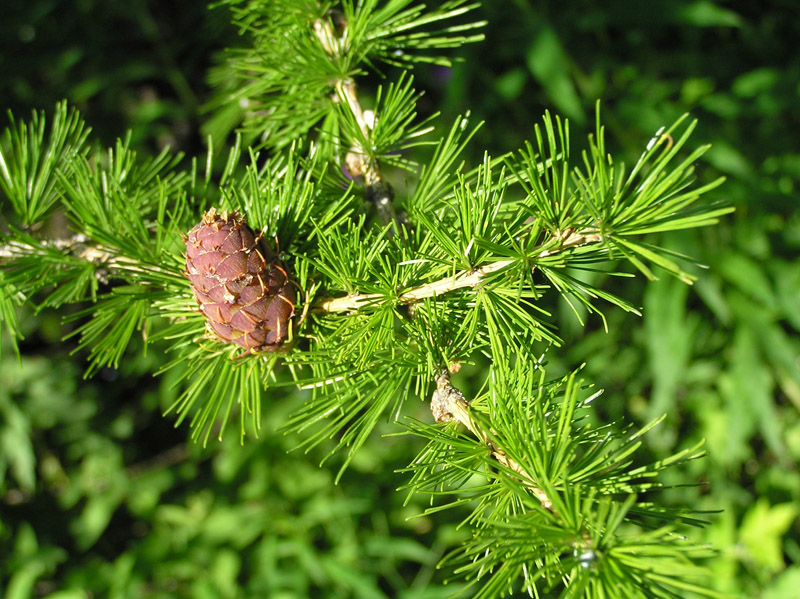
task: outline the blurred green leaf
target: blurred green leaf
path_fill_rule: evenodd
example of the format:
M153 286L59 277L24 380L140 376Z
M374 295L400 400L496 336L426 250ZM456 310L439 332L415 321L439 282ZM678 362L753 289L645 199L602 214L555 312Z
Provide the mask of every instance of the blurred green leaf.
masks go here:
M67 590L57 591L53 593L46 595L44 599L86 599L87 595L84 590L73 589L71 590Z
M23 523L18 529L11 558L8 564L11 575L5 591L4 599L27 599L34 595L34 586L38 579L44 575L52 573L58 564L64 561L67 557L66 551L60 548L50 547L40 547L33 527L27 523Z
M217 554L211 569L210 573L216 587L224 598L234 598L239 596L239 589L238 576L241 570L241 560L238 554L231 549L222 549Z
M98 489L89 495L78 519L74 521L73 530L76 536L76 541L81 549L86 549L94 544L107 528L115 512L123 500L123 493L119 490Z
M716 269L719 273L743 293L760 302L766 308L771 311L776 308L776 301L771 283L763 267L742 253L733 251L722 255Z
M780 418L773 401L774 379L763 363L757 340L757 332L747 326L739 326L736 331L732 349L731 370L719 376L719 387L726 404L726 413L730 415L728 419L728 458L738 455L742 461L749 453L742 455L741 450L748 447L750 439L755 432L759 432L771 450L779 457L783 455L784 449L781 440L783 431Z
M494 84L498 94L507 100L515 100L521 93L527 80L526 72L520 68L516 68L508 71L497 78Z
M6 481L6 473L10 471L17 484L22 489L29 492L35 488L36 482L35 472L36 462L33 446L31 442L31 423L26 414L16 406L5 389L0 389L0 486L7 488L10 481Z
M723 140L717 140L711 147L706 155L707 160L718 170L729 175L745 179L752 177L753 171L753 167L743 153L738 149Z
M788 568L774 579L771 583L768 584L760 598L762 599L789 599L797 594L800 584L800 566L794 565Z
M708 308L723 325L729 325L732 318L731 310L726 297L721 278L715 273L710 272L697 280L694 287L698 295L705 303Z
M686 315L686 300L690 287L676 278L666 278L653 283L647 287L644 300L644 323L647 336L647 349L649 369L653 380L653 387L645 420L652 420L664 414L675 415L681 389L685 384L686 370L691 358L693 343L698 323L695 315ZM667 432L662 427L653 431L651 440L660 439Z
M800 270L795 262L788 262L773 260L768 266L776 287L775 291L781 314L783 314L795 330L800 332Z
M714 90L714 82L711 78L705 77L690 77L685 80L681 88L681 98L684 103L689 106L693 105L702 98L711 94Z
M772 573L781 572L785 567L782 549L782 537L797 518L800 509L796 504L788 503L773 505L765 498L761 498L747 511L742 521L740 532L740 541L747 550L748 559Z
M326 559L320 564L324 573L330 580L332 584L346 589L348 596L360 599L385 599L386 595L379 590L368 578L355 571L348 568L343 568L336 560Z
M557 110L573 121L580 124L586 123L587 119L579 96L571 76L572 62L561 42L555 29L550 24L544 23L540 28L532 33L532 40L527 49L526 58L528 68L538 83L545 91Z
M760 94L767 94L779 82L780 76L779 72L775 69L771 68L760 68L748 72L741 75L736 78L732 85L732 91L737 95L744 98L752 98Z
M710 0L696 0L682 5L677 11L682 20L691 25L702 27L741 27L743 24L743 20L736 12L719 6L714 2Z

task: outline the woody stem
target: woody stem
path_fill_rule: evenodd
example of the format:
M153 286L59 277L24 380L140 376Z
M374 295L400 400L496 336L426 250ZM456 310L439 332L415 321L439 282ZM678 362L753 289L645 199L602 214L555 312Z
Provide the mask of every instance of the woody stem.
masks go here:
M157 272L163 274L167 272L157 266L150 264L143 266L141 261L119 255L114 250L98 244L93 244L81 233L68 238L43 240L42 244L48 247L80 259L82 261L101 267L105 273L98 270L95 277L103 283L108 273L133 272ZM0 264L8 263L16 258L36 251L34 247L17 241L12 241L0 247Z
M366 198L374 204L378 213L385 224L397 222L397 216L393 205L394 193L391 187L385 180L375 159L370 156L357 140L345 158L348 168L353 175L364 177ZM357 124L363 139L370 140L373 123L369 122L360 103L355 82L351 78L336 80L333 101L347 105ZM345 44L345 37L336 33L329 19L317 19L314 23L314 31L320 44L327 53L333 57L337 57L346 51Z
M395 299L398 304L405 305L417 303L427 298L437 297L458 289L475 288L489 276L514 264L514 259L495 261L473 270L459 272L452 276L418 286L399 294ZM386 299L384 294L353 294L341 297L324 299L314 306L315 311L328 312L351 312L380 302ZM559 236L557 245L539 253L538 257L543 258L564 250L602 241L602 236L593 229L576 231L567 231Z
M445 422L455 420L466 428L488 448L492 456L498 463L514 472L528 490L541 504L543 508L555 513L552 502L544 491L536 485L533 479L517 461L510 457L502 447L500 442L486 431L472 416L471 407L461 391L451 385L449 373L445 370L436 379L437 387L431 399L431 410L437 422Z

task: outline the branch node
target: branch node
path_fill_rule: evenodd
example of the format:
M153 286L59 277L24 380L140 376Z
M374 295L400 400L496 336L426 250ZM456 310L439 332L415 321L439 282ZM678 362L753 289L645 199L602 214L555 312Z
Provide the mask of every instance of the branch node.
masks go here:
M456 420L461 423L467 425L469 404L461 391L451 385L449 372L445 369L436 379L437 387L433 394L431 401L431 410L435 420L438 423Z

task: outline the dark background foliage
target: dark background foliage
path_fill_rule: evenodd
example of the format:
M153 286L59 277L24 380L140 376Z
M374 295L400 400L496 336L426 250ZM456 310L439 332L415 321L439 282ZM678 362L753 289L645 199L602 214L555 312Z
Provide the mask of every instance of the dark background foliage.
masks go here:
M607 391L597 406L604 418L646 421L665 412L668 420L646 438L646 450L657 457L705 438L710 456L672 475L674 483L702 483L666 492L667 501L722 511L700 535L720 551L710 567L716 589L764 599L790 598L800 584L800 474L796 468L800 453L800 294L798 185L800 181L800 8L791 0L755 3L704 0L573 2L487 0L479 12L489 22L486 41L457 51L465 60L451 69L418 69L422 114L442 109L445 124L467 109L485 123L472 147L476 161L485 149L496 155L519 148L547 108L570 118L576 144L592 128L594 101L600 97L611 150L632 161L657 128L688 110L700 121L695 143L713 143L699 178L729 177L716 196L733 202L738 211L714 229L671 235L664 243L707 264L693 288L671 279L607 281L606 286L644 307L642 319L609 308L607 333L595 316L582 328L568 307L555 304L568 343L548 355L553 375L586 361L589 378ZM5 597L170 596L235 597L443 597L454 590L434 564L460 536L451 517L407 519L425 507L395 491L405 480L393 471L406 465L419 448L403 438L381 436L396 429L388 424L378 429L336 487L336 456L318 468L330 448L290 453L298 438L274 432L304 396L276 393L265 413L261 438L240 445L235 434L204 449L188 442L188 430L160 414L175 399L168 377L152 378L163 357L130 355L121 368L84 381L82 356L71 354L60 314L24 314L25 337L18 362L4 342L0 374L0 583ZM239 41L224 11L189 1L5 0L0 25L0 100L20 119L63 98L80 109L103 145L132 129L134 145L148 153L169 145L190 155L202 154L203 105L210 95L204 77L216 51ZM407 410L425 419L424 405Z

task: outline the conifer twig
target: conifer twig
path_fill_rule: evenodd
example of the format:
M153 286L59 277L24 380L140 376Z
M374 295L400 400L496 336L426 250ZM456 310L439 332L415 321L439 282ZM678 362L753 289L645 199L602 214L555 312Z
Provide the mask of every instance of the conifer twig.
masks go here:
M53 239L45 241L47 245L55 249L73 252L76 248L85 246L87 239L85 235L79 233L71 237L64 239ZM27 245L23 243L12 240L10 243L0 246L0 260L13 258L20 254L25 252Z
M391 187L383 178L377 161L355 142L355 143L344 159L351 176L363 176L365 184L365 197L374 204L384 223L398 222L393 203L394 193ZM334 102L342 102L346 103L354 118L364 139L369 139L374 124L362 107L359 101L355 82L351 79L338 79L335 83L335 93L332 98ZM342 32L337 32L329 19L316 19L313 25L316 36L324 50L333 57L341 55L346 49L346 38ZM344 29L347 25L343 18L336 25Z
M84 235L79 233L68 238L47 239L42 242L46 247L60 251L84 261L102 267L95 273L95 277L102 283L108 283L108 272L166 272L159 268L150 264L146 269L141 266L141 261L131 258L119 255L107 248L97 244L90 244L88 238ZM15 241L0 246L0 265L21 256L30 253L32 247L27 244Z
M444 370L436 379L437 386L431 400L431 410L435 420L440 423L454 420L466 427L473 435L482 441L490 450L493 458L499 463L519 475L526 487L537 499L545 509L554 513L553 504L544 491L536 485L529 475L518 462L509 456L488 433L480 427L471 416L469 403L461 391L452 386L448 370Z
M450 277L445 278L413 288L398 295L397 303L401 305L413 304L428 298L437 297L452 291L465 288L475 288L490 275L511 265L515 262L514 258L494 262L470 271L462 271ZM353 294L336 298L328 298L321 301L314 309L323 312L351 312L383 300L385 296L376 292L372 294ZM557 236L558 242L556 246L539 252L539 257L543 258L564 250L602 241L602 236L593 228L579 230L568 229Z

